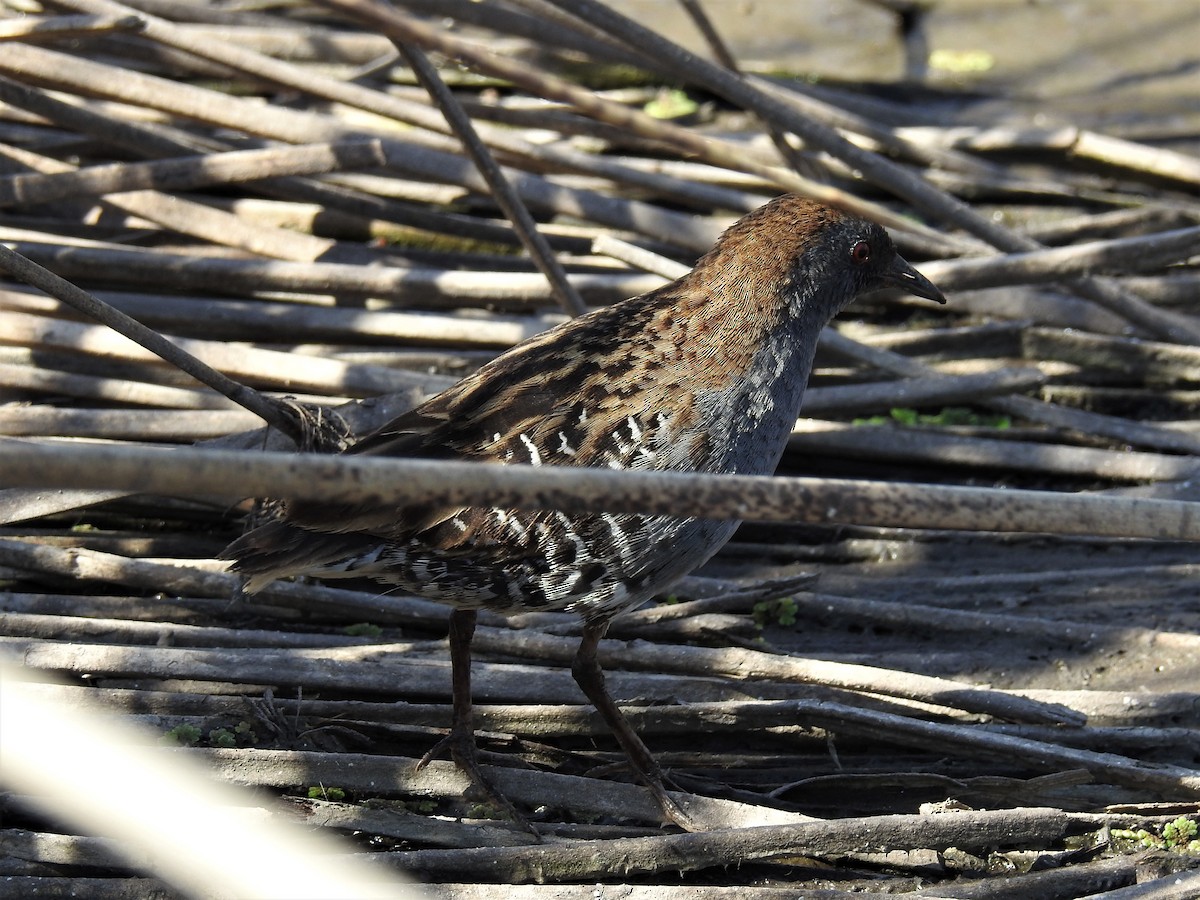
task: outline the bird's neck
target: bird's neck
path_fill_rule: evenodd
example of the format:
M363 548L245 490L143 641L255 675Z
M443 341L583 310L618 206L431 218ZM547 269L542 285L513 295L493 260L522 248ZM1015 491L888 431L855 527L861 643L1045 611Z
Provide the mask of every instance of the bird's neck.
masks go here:
M765 331L762 340L740 373L725 386L697 398L704 409L703 415L709 426L714 458L710 462L711 470L753 474L768 474L773 471L784 450L797 418L815 354L817 337L825 321L807 321L802 313L787 323Z

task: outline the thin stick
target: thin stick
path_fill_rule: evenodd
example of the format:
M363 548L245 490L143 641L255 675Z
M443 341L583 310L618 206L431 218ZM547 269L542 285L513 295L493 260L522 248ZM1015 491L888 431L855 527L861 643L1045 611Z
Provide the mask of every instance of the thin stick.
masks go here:
M983 403L990 408L1032 421L1152 447L1195 453L1200 452L1200 440L1190 435L1171 431L1151 424L1062 407L1015 395L986 399ZM865 345L839 334L836 330L827 328L822 333L819 346L858 361L900 374L917 377L936 373L935 369L905 356Z
M388 94L300 69L296 66L221 41L211 40L154 16L144 15L144 37L272 82L412 124L434 132L447 132L446 120L425 106ZM557 167L576 171L593 172L617 179L653 187L659 181L636 171L625 171L610 160L601 160L589 155L533 145L519 139L507 130L489 128L484 136L490 144L519 159L547 160ZM71 0L71 4L83 8L102 9L114 13L127 8L105 0ZM281 118L274 115L278 109L259 107L258 116L271 118L286 126L288 117L295 121L296 115ZM308 120L320 130L329 131L327 126L322 130L317 117L309 115Z
M260 291L327 294L343 292L395 300L401 303L471 301L476 305L513 303L529 304L552 299L543 276L532 272L459 271L418 267L405 269L317 262L313 263L251 259L233 259L154 250L75 247L64 253L59 247L24 241L10 241L24 256L46 263L66 275L83 279L101 270L120 274L125 283L239 294ZM596 302L615 302L660 285L657 279L624 273L583 273L570 275L578 290ZM447 339L460 340L467 327L460 326L451 338L443 331L444 319L422 321L421 313L408 313L410 338L425 343L445 343ZM517 336L510 343L529 336L528 329L512 326L502 321L482 324L487 335L480 343L494 346L497 329Z
M227 405L224 399L208 391L132 381L126 378L109 378L57 371L31 366L0 363L0 387L55 396L65 395L127 405L156 407L154 414L169 410L225 410ZM65 432L41 430L40 434L63 436ZM6 418L12 411L8 405L2 405L0 411ZM49 411L44 407L34 407L35 411Z
M303 433L298 421L286 407L231 379L192 356L164 337L71 283L0 244L0 267L19 279L101 322L260 417L269 424L298 441Z
M1193 503L1056 492L757 476L735 476L470 463L466 462L238 452L179 448L168 451L139 447L77 446L0 440L0 483L10 486L116 488L169 495L227 497L267 496L347 503L473 505L521 508L556 508L593 512L597 510L766 521L849 522L907 527L1102 535L1200 541L1200 521Z
M941 132L942 143L985 152L1000 150L1058 150L1073 158L1082 158L1151 176L1173 180L1192 187L1200 184L1200 164L1193 156L1163 148L1159 148L1071 126L1053 129L1035 128L993 128L981 129L955 128Z
M832 128L811 119L726 70L695 55L595 0L548 0L555 5L614 35L618 35L638 51L672 62L681 73L739 105L753 111L834 156L872 181L923 210L1005 251L1021 252L1039 249L1037 243L998 224L890 160L850 143ZM1200 327L1153 307L1111 283L1088 277L1075 284L1081 294L1153 333L1181 343L1200 343Z
M705 39L713 55L720 64L735 74L744 77L736 60L729 48L722 38L699 0L679 0L680 4ZM822 173L819 166L796 151L788 141L785 133L768 121L764 124L773 143L783 159L796 171L806 177L816 180Z
M1006 369L967 375L946 375L904 379L873 383L810 388L806 391L803 409L805 416L834 412L844 414L924 405L974 403L992 395L1037 389L1047 381L1046 376L1037 369Z
M582 846L537 847L536 856L522 848L483 848L465 851L416 851L385 854L405 870L431 880L457 879L500 881L508 883L553 880L594 880L612 876L618 870L622 877L665 871L691 871L783 857L836 855L871 848L877 850L916 848L991 848L1019 833L1026 845L1056 842L1069 835L1097 828L1089 817L1054 810L1029 809L1025 810L963 811L944 816L900 815L849 818L791 825L754 827L717 833L689 834L592 842Z
M1050 473L1068 477L1074 476L1133 481L1186 479L1195 472L1200 462L1193 457L1152 453L1130 452L1035 442L1018 443L1007 440L959 436L935 431L886 427L857 427L837 422L801 420L789 443L790 449L799 452L821 452L854 458L883 458L893 461L924 462L941 468L947 465L970 466Z
M292 175L309 175L382 166L385 160L379 140L367 139L207 154L137 163L114 163L49 174L20 174L0 177L0 207L37 204L78 196L98 196L109 193L147 189L175 191Z
M326 183L295 177L280 177L259 183L259 188L269 194L306 200L357 218L374 219L404 226L510 244L516 241L510 230L493 223L468 217L430 211L372 196L368 196ZM67 103L45 92L0 75L0 99L50 120L62 127L91 135L106 145L112 144L139 155L172 156L194 152L196 147L186 141L165 136L159 131L85 107ZM109 68L111 80L129 73ZM309 260L322 256L310 243ZM180 104L187 110L199 104Z
M1098 625L1093 622L1077 624L1067 621L1025 615L957 610L907 601L901 603L819 593L802 592L791 596L797 608L813 618L835 616L840 623L849 619L864 622L883 623L891 627L910 629L926 637L933 630L979 634L1001 634L1026 639L1040 639L1076 645L1108 639L1115 645L1134 645L1167 647L1200 654L1200 636L1131 626L1123 627ZM1075 582L1084 574L1075 572ZM1043 583L1031 577L1030 583Z
M812 181L784 168L756 164L749 160L743 148L666 123L601 97L566 81L535 71L525 63L506 59L480 46L457 38L442 29L431 27L390 7L361 0L325 0L363 19L369 18L372 25L396 39L462 59L481 71L510 80L537 95L566 102L583 114L631 131L635 134L668 143L681 153L733 169L762 175L785 190L791 190L856 213L902 231L912 231L942 247L952 244L961 248L961 243L893 212L882 205L865 201L848 192Z
M167 229L222 245L241 248L255 254L297 261L327 259L346 249L331 241L281 228L252 224L237 216L178 196L170 196L151 190L134 190L104 197L101 204L159 224ZM69 179L80 172L67 164L29 151L6 147L0 149L0 154L42 173L58 173ZM67 182L51 183L51 188L63 188L63 196L70 196L80 185ZM10 176L9 187L13 186L11 179L32 178L59 178L59 174L33 176L23 175ZM103 169L123 169L140 164L120 164L113 167L95 167Z
M395 46L405 58L418 79L436 103L491 189L492 195L510 221L535 264L549 282L559 304L569 313L577 316L588 311L581 298L567 279L565 272L537 226L525 205L477 134L469 118L422 51L415 46L395 41Z
M98 95L278 140L301 143L344 137L347 129L337 120L275 106L266 106L197 87L27 45L12 44L0 56L0 69L23 78L34 78L83 94ZM616 228L653 235L669 235L674 243L701 251L707 250L717 235L712 224L644 202L616 198L591 190L569 187L529 173L516 173L512 182L527 203L599 222ZM422 180L456 183L485 194L488 186L471 163L460 155L400 140L383 140L390 167ZM298 81L299 89L316 76L285 66L290 81ZM367 90L371 99L366 108L375 112L388 96ZM72 0L98 4L107 0Z
M257 425L258 418L240 410L180 410L90 409L7 405L0 406L0 434L11 436L59 436L188 443L251 429ZM17 368L0 365L0 379L7 383L6 368ZM77 397L79 393L72 391L59 391Z
M435 341L449 345L445 353L483 352L483 348L506 348L547 329L560 317L491 315L467 321L449 314L387 310L367 310L270 301L249 301L207 297L165 297L151 293L105 293L111 305L136 318L170 333L186 333L198 327L214 339L219 336L269 335L273 343L300 341L355 344L373 343L382 338L398 346ZM50 298L0 289L0 318L10 310L51 317L56 311ZM435 375L422 376L429 387L440 390L450 386L456 379ZM116 274L116 268L99 264L99 254L93 270ZM335 274L328 283L333 290L346 290ZM621 290L619 281L612 290L598 295L604 298ZM275 358L271 366L286 366L285 359ZM419 280L433 282L437 276L432 272ZM480 273L480 286L484 274L499 279L498 273ZM204 319L219 318L221 327ZM461 298L468 303L474 299L468 294Z
M929 262L922 265L923 273L946 290L976 289L1006 285L1054 281L1100 271L1125 272L1156 268L1186 260L1200 252L1200 227L1191 227L1143 236L1090 242L1066 247L1033 250L989 257Z
M1195 383L1200 380L1200 348L1118 337L1101 336L1033 326L1022 333L1022 342L1026 355L1031 358L1060 360L1084 367L1089 371L1111 370L1154 384L1178 385L1183 382Z
M180 338L177 345L181 353L192 356L203 356L235 375L286 390L301 388L317 392L337 391L364 396L430 386L427 376L378 366L348 364L336 359L311 357L227 342ZM53 347L76 352L83 347L95 355L140 360L154 351L130 346L127 340L107 328L0 310L0 322L12 337L40 347ZM275 403L269 398L264 396L264 402Z
M144 22L139 16L130 14L117 16L105 15L100 16L86 15L62 16L27 16L23 18L0 21L0 42L13 40L32 41L42 38L60 40L78 35L97 35L114 32L136 32L142 29Z
M415 759L348 754L246 749L191 751L209 763L216 776L245 784L284 787L323 782L369 792L432 797L457 797L470 785L465 775L452 763L435 760L419 772L414 772ZM496 766L484 766L486 776L506 795L532 806L549 805L601 816L615 816L649 822L661 821L661 811L643 787L555 773ZM801 814L758 805L704 797L673 791L670 796L710 828L737 829L765 822L798 824L809 819Z

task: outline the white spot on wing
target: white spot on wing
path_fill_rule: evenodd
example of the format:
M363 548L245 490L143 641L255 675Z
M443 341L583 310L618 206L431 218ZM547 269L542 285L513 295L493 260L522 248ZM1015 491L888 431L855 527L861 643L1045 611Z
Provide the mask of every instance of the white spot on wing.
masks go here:
M496 508L491 511L497 524L498 530L505 530L518 541L523 541L527 533L527 529L516 516L504 509Z
M564 536L575 546L577 560L586 559L590 554L587 545L580 536L572 520L562 511L555 511L554 516L558 523ZM581 572L578 566L572 566L570 570L570 576L565 586L569 589L581 578Z
M607 527L612 538L612 545L621 561L626 563L631 557L631 548L629 536L625 530L620 525L617 517L610 515L602 515L601 519Z
M525 446L530 456L530 464L534 466L541 466L541 456L533 440L526 433L520 433L519 438Z

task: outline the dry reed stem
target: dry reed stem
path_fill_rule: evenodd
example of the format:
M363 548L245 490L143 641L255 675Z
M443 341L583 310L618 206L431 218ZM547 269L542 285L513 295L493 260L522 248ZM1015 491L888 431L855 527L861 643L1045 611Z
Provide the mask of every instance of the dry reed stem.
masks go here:
M0 481L9 486L64 486L234 498L258 495L325 500L488 506L603 510L768 521L847 522L912 527L1102 535L1200 541L1200 524L1190 503L1063 493L756 476L720 476L665 472L621 472L569 467L544 468L438 461L241 453L232 451L48 444L7 439L0 443Z

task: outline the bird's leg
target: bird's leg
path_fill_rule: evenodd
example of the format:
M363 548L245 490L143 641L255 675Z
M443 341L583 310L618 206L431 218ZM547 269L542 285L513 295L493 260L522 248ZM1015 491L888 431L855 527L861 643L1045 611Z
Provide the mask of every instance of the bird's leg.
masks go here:
M572 674L576 682L601 715L624 750L631 764L640 778L650 790L665 816L688 832L701 830L664 789L662 770L649 750L617 706L607 689L603 672L597 658L597 646L609 627L607 621L595 622L584 622L582 639L572 665Z
M509 799L494 787L479 766L473 723L471 688L471 660L470 647L476 625L477 611L455 609L450 613L448 638L452 668L452 721L450 731L422 757L415 767L418 772L444 751L448 750L453 761L478 789L509 818L537 837L537 830L515 807Z
M457 765L475 781L478 768L473 722L471 690L471 669L470 646L475 628L477 616L476 610L454 610L450 613L448 639L452 668L452 723L448 734L430 749L417 764L418 771L447 749Z

